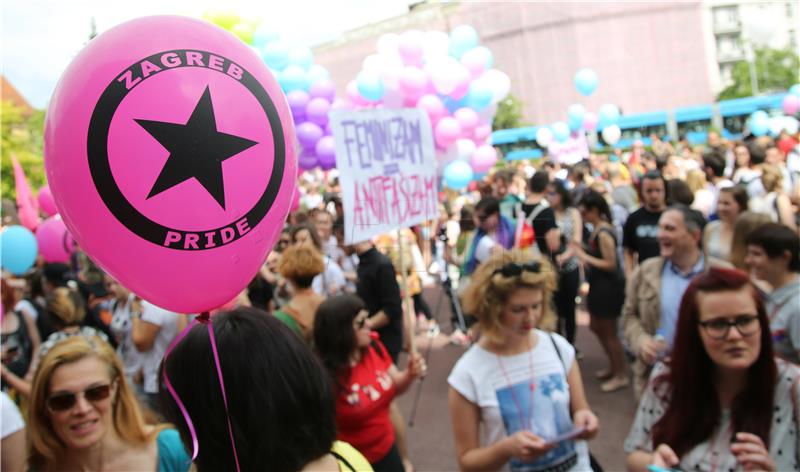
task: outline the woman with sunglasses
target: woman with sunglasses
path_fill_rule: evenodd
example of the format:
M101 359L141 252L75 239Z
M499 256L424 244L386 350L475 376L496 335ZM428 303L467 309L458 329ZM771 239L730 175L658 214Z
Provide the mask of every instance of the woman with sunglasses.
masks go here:
M800 459L798 447L798 384L800 369L774 357L769 322L761 297L745 272L732 269L713 268L692 280L682 297L673 350L666 364L656 364L640 403L635 420L625 444L629 471L646 471L649 465L684 470L709 470L714 471L743 470L776 471L797 470Z
M33 381L28 420L30 456L29 470L79 470L108 471L131 470L188 471L189 460L177 432L163 425L146 425L138 404L125 378L123 365L110 345L98 337L77 335L58 342L44 354Z
M458 360L449 377L449 407L459 467L463 470L497 470L508 466L512 470L538 470L585 471L590 469L590 459L586 442L598 432L598 421L590 409L585 396L579 367L575 361L575 350L563 337L537 329L544 323L553 323L554 316L549 309L556 276L551 265L541 258L525 263L524 255L515 251L494 256L478 268L464 294L464 309L477 315L481 338Z
M335 386L336 396L336 424L339 439L350 443L366 457L376 472L388 471L401 472L405 469L395 441L395 433L390 416L390 406L394 398L408 389L414 379L425 374L425 362L419 354L410 355L407 370L399 371L393 364L390 355L366 322L368 315L362 300L354 295L347 294L330 298L321 304L317 312L314 329L315 347Z
M629 386L623 347L618 335L618 323L625 297L625 277L618 257L616 233L611 223L612 217L608 204L604 197L594 190L588 190L577 205L585 221L594 228L588 243L588 252L580 243L572 242L570 246L586 268L589 291L587 298L587 305L590 316L590 329L595 333L609 360L609 368L596 373L597 378L604 381L600 387L603 392L612 392Z

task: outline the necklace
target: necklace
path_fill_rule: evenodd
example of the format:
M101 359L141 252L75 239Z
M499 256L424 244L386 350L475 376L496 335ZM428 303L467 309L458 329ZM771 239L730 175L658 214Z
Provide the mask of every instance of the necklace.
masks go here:
M536 386L535 381L532 357L532 349L530 343L530 337L528 336L526 343L530 376L530 384L529 382L530 396L529 408L526 416L524 413L520 402L513 387L511 379L507 372L499 355L495 354L498 364L503 375L511 392L512 399L515 405L520 421L521 428L528 431L532 431L531 417L533 409L533 400Z

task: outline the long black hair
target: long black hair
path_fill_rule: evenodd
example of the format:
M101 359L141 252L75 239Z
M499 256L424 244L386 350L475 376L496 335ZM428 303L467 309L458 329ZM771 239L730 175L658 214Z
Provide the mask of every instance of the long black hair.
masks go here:
M336 437L334 397L328 377L312 351L284 323L263 311L251 308L239 308L213 316L211 322L215 335L228 403L228 412L226 416L207 326L196 325L175 348L160 368L168 374L171 384L180 396L194 424L200 445L198 457L195 462L199 472L234 469L235 460L228 431L228 417L233 430L238 458L242 470L297 471L328 453ZM185 420L167 389L160 374L162 406L167 420L177 426L186 449L191 450L191 437Z
M316 350L323 364L328 371L336 386L340 388L338 376L349 369L350 356L358 346L353 325L353 321L360 311L364 309L364 303L359 297L349 294L344 294L329 298L320 304L316 313L314 327L314 342Z
M594 190L589 189L582 196L578 204L579 206L583 206L586 210L597 209L601 218L610 223L613 221L608 203L602 195Z

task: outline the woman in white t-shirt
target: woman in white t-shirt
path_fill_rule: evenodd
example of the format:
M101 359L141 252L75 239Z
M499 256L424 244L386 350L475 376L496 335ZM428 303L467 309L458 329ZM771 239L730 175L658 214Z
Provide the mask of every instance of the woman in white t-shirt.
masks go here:
M596 436L599 422L587 403L573 347L561 336L536 329L554 316L549 309L556 273L550 264L544 259L525 260L522 253L509 252L493 256L478 268L464 294L464 309L478 316L481 339L462 356L449 376L449 407L459 465L462 470L494 470L503 468L515 471L585 471L591 468L586 440Z

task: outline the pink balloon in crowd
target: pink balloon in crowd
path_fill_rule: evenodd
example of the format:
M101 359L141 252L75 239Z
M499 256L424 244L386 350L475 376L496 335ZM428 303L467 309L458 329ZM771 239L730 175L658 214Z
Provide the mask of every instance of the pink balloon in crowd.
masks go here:
M415 30L410 30L401 34L399 38L398 51L400 57L405 65L418 66L422 65L424 54L423 44L424 40L424 35L421 31Z
M205 21L179 16L157 16L135 19L112 28L90 41L65 70L52 96L45 121L45 163L49 184L67 228L86 253L114 278L146 300L165 309L181 313L198 313L220 306L236 296L256 274L277 239L287 216L297 181L293 120L283 91L262 60L236 36Z
M473 137L476 142L480 144L484 144L487 139L491 136L492 130L491 125L487 124L481 124L476 127L474 132Z
M416 102L416 107L422 109L428 115L432 125L439 121L443 117L447 115L448 111L438 96L431 94L425 94Z
M463 136L467 137L471 136L476 127L479 123L479 115L471 108L464 107L456 110L453 115L461 127Z
M494 166L498 159L497 152L493 146L489 145L478 146L473 154L470 163L472 168L475 173L485 173Z
M456 141L460 136L462 131L457 119L450 117L441 118L436 125L434 131L435 140L437 145L443 149L448 147Z
M355 80L348 82L345 90L345 94L348 100L356 107L362 107L368 104L368 103L360 94Z
M583 116L583 127L585 130L592 131L596 130L598 122L598 117L595 113L586 111Z
M406 66L400 74L398 83L400 91L408 99L416 100L424 94L427 86L427 76L422 70L417 67L411 66Z
M308 120L318 125L323 126L327 125L329 119L328 115L331 108L330 102L324 98L319 97L311 99L305 108L305 114Z
M58 213L58 210L56 206L55 201L51 192L49 186L46 185L40 188L37 198L39 205L40 209L48 216L52 216Z
M462 55L460 61L469 71L472 77L473 78L477 78L491 65L492 55L490 51L486 47L480 46L471 49Z
M45 261L49 263L69 263L71 254L74 252L74 241L62 219L58 216L53 216L44 221L38 228L35 234L39 250Z
M784 113L791 116L797 114L800 109L800 96L795 95L790 93L785 96L782 103Z

